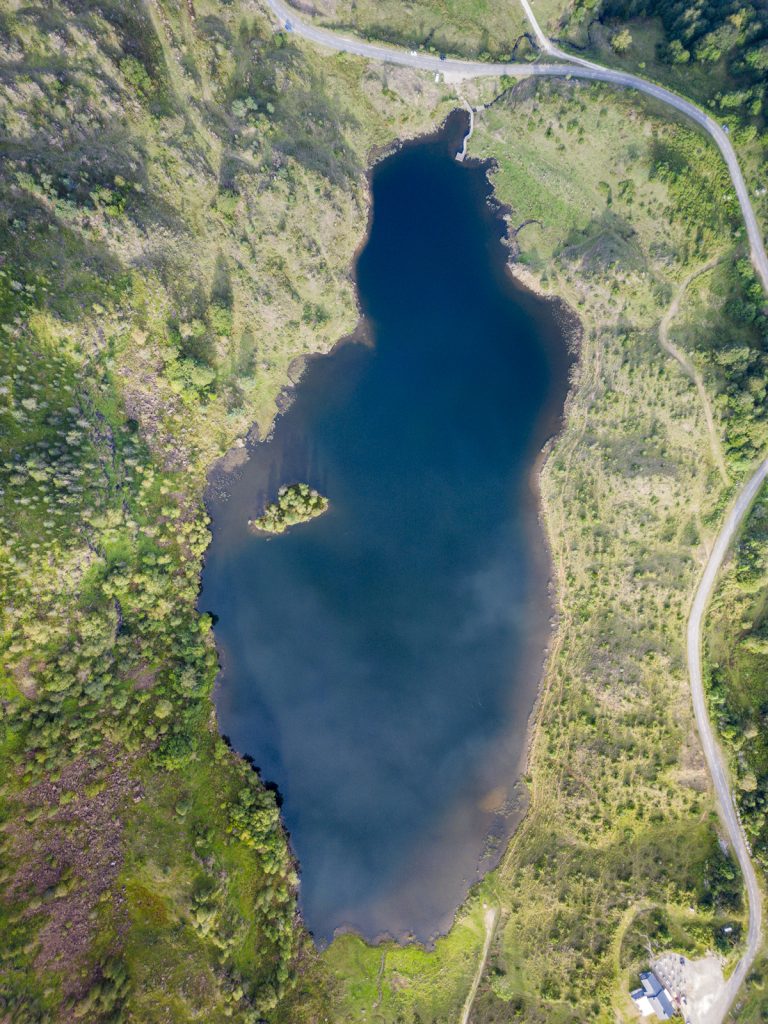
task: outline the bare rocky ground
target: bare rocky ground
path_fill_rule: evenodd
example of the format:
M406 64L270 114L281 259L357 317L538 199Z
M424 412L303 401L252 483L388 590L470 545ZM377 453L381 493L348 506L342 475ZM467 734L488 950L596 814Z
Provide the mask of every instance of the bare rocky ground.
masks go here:
M113 758L114 752L102 750L98 758L80 758L66 767L57 781L46 780L27 789L23 797L24 813L19 815L11 833L12 859L19 866L9 886L7 899L25 904L24 916L43 915L46 919L38 935L37 969L56 971L67 965L64 987L65 995L77 997L87 990L90 981L85 961L97 925L99 904L105 901L113 903L113 920L121 921L124 898L116 881L122 866L123 813L126 802L142 799L141 785L131 777L128 760Z

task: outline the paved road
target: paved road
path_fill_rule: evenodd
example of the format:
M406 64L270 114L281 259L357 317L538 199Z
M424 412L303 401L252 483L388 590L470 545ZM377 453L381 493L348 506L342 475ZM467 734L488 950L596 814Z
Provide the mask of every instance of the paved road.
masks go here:
M752 261L764 287L768 293L768 261L760 229L750 202L747 188L731 143L723 128L692 102L671 91L635 75L603 67L566 53L551 44L539 27L527 0L521 0L542 49L547 55L567 63L489 63L450 59L442 60L438 57L414 51L407 51L342 35L307 22L280 0L265 0L283 27L290 25L291 31L321 46L371 59L433 72L439 72L460 78L495 77L506 75L517 78L532 77L576 78L593 81L600 81L642 92L679 111L697 123L711 136L725 159L741 208L749 239Z
M725 825L744 878L749 910L749 921L745 950L736 968L702 1019L708 1024L722 1024L750 969L761 944L762 920L762 895L745 835L738 817L724 757L715 737L708 714L702 675L701 656L704 618L724 560L768 474L767 457L741 489L712 549L693 601L687 627L687 652L693 707L703 749ZM725 159L741 208L749 238L752 261L764 288L768 293L768 261L763 240L734 150L724 129L692 103L663 88L628 74L607 79L636 88L665 102L690 117L710 134ZM577 63L586 70L604 70L590 62L567 54L552 43L541 29L528 0L520 0L543 52L552 57Z
M445 59L414 51L410 52L345 36L306 22L279 0L265 0L281 24L317 45L371 59L461 78L492 76L573 78L604 82L644 93L690 118L710 135L725 160L740 205L749 240L752 263L768 294L768 257L738 161L726 131L695 104L670 90L635 75L603 67L562 51L543 33L527 0L520 0L544 55L563 63L490 63ZM716 540L694 598L687 630L689 673L695 716L705 755L729 837L744 876L749 905L749 923L745 952L711 1011L709 1024L721 1024L749 970L760 946L762 912L761 893L747 843L737 815L723 756L715 739L707 713L701 669L701 642L704 617L721 565L768 472L768 457L743 487Z
M715 738L707 711L701 668L702 627L707 607L716 582L719 570L761 486L768 475L768 458L766 458L741 490L721 529L711 552L693 602L688 622L687 641L689 673L695 716L703 748L731 842L743 874L749 903L749 923L745 952L718 999L710 1018L713 1023L722 1021L748 972L760 945L761 938L762 896L746 840L738 818L722 753Z
M748 900L749 920L745 950L735 970L702 1018L705 1024L722 1024L751 967L762 941L762 895L745 835L737 813L724 757L715 737L708 714L702 675L701 656L704 618L723 562L768 474L767 457L741 489L718 535L699 583L690 612L687 630L687 654L693 706L701 743L730 840L742 871ZM768 292L768 262L763 240L734 150L724 129L688 100L650 83L637 85L641 80L631 75L621 77L632 80L626 83L673 106L690 117L710 134L724 157L740 204L749 238L752 261L766 292ZM550 42L539 26L528 0L520 0L543 52L557 59L575 61L588 70L600 68L580 58L572 58Z

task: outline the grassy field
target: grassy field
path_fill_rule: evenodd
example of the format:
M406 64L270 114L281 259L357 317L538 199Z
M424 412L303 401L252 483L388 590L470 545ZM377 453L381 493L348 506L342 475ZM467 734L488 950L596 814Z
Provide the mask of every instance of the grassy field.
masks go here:
M762 727L763 709L766 703L766 656L768 649L765 638L766 592L768 585L768 566L766 562L768 535L768 497L764 491L758 498L710 609L709 635L707 646L710 706L722 736L732 752L740 811L745 822L755 855L763 868L768 867L768 830L765 818L766 788L768 781L768 743Z
M582 319L583 331L565 428L546 464L542 480L544 511L554 559L559 605L558 637L547 671L528 775L532 806L499 868L480 885L456 919L466 938L461 959L448 958L441 944L426 958L447 1002L440 1007L398 961L422 953L368 948L350 936L332 945L324 957L343 983L338 1019L385 1021L456 1021L481 947L481 935L466 929L466 919L477 921L483 903L499 907L500 918L471 1018L472 1022L634 1020L628 993L652 951L673 948L694 956L714 948L733 963L744 918L737 866L719 849L717 822L691 713L684 657L684 631L688 603L710 539L732 487L724 487L713 463L701 406L691 381L659 347L658 324L683 278L719 251L725 262L692 282L669 333L694 361L706 382L734 484L767 439L761 404L733 405L739 348L747 366L762 366L761 326L732 316L736 302L748 303L752 279L743 259L735 206L716 153L697 135L601 87L523 84L480 115L469 152L498 162L493 178L498 198L510 206L509 228L535 218L516 238L523 267L540 288L566 298ZM758 999L753 977L748 998Z
M526 36L529 30L518 0L420 0L405 4L400 0L317 0L310 6L316 18L325 25L341 30L352 30L364 37L434 52L446 52L471 55L485 59L525 59L534 56L534 50Z

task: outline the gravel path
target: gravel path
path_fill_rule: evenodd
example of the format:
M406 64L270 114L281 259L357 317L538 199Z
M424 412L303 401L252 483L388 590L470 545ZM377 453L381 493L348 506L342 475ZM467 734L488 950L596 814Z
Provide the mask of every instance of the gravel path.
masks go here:
M468 1024L470 1015L486 963L496 923L498 911L496 907L489 907L485 910L484 919L486 933L482 951L471 987L464 1004L459 1024Z
M659 325L659 340L662 347L671 357L675 359L696 387L702 405L710 441L712 455L723 482L726 486L730 483L719 436L716 429L710 401L701 375L688 356L670 340L669 331L671 324L679 312L680 304L690 284L699 277L711 270L720 262L721 256L715 256L705 264L694 270L682 281L676 294Z

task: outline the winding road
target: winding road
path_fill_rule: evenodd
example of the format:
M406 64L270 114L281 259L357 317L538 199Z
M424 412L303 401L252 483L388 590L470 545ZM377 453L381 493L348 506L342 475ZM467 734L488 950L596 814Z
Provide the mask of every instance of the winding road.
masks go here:
M337 52L345 52L369 59L449 75L456 79L507 76L518 78L553 77L606 82L620 87L634 89L658 100L690 118L711 136L725 160L742 212L749 240L752 262L764 288L768 293L768 260L760 231L737 158L726 131L695 104L670 90L632 74L606 68L566 53L551 44L538 25L527 0L521 1L541 48L547 56L560 60L566 63L489 63L438 57L415 51L408 51L339 34L307 22L280 0L264 0L280 23L303 38Z
M761 943L762 894L752 862L748 845L736 811L724 758L716 739L708 715L702 676L701 652L704 617L723 562L768 473L767 457L741 489L716 539L694 597L687 628L687 650L690 684L697 727L720 806L721 815L743 874L749 907L749 922L745 952L710 1012L709 1020L714 1024L723 1021L741 985L745 979Z
M738 160L726 130L693 102L666 88L632 74L607 68L567 53L552 43L541 29L528 0L520 0L543 56L562 63L486 63L436 57L415 51L407 51L339 34L307 22L280 0L264 0L283 27L320 46L374 60L447 75L452 79L510 76L515 78L552 77L604 82L643 93L680 112L705 130L715 142L727 165L745 223L753 266L768 294L768 256ZM768 457L741 488L713 546L692 603L687 630L687 651L691 692L697 726L726 830L743 874L749 907L749 923L744 954L708 1014L708 1024L722 1024L760 948L762 923L762 893L751 859L749 847L738 817L725 762L708 717L701 667L702 630L704 618L721 566L768 473ZM468 1019L479 979L477 975L464 1009L462 1020ZM483 970L489 939L487 935L479 971Z

